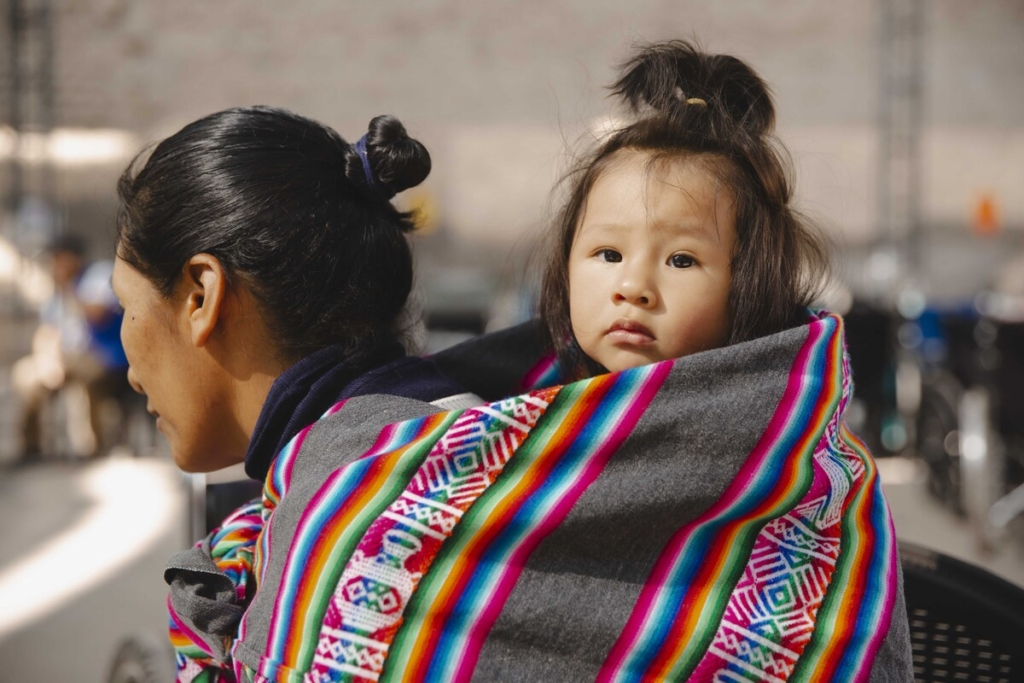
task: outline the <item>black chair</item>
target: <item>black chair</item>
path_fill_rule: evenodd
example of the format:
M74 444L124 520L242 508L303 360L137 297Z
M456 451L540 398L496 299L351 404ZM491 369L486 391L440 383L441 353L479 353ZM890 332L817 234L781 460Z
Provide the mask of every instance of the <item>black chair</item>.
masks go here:
M1009 683L1024 682L1024 589L970 564L912 544L900 543L900 549L912 644L915 681L923 683L965 681L980 683Z

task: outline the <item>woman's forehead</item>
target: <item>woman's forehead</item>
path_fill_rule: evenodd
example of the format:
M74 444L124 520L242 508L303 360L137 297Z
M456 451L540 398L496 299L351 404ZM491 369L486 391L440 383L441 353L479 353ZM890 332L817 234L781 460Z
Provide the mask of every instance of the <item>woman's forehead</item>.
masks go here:
M144 275L119 256L115 258L110 280L115 295L120 298L147 290L155 290L155 288Z

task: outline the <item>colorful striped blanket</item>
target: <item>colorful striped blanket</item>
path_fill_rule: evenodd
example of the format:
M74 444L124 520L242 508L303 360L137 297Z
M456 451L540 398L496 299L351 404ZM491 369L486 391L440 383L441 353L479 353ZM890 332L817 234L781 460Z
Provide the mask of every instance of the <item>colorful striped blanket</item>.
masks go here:
M911 680L909 638L893 527L872 458L841 420L852 390L840 318L823 314L808 325L744 344L555 387L541 388L462 412L434 413L419 402L372 395L343 402L300 434L278 457L267 480L263 501L235 517L238 533L224 532L207 549L247 608L233 635L203 636L186 602L172 597L172 631L185 664L178 680L218 680L200 664L232 658L237 680L324 683L336 681L896 681Z

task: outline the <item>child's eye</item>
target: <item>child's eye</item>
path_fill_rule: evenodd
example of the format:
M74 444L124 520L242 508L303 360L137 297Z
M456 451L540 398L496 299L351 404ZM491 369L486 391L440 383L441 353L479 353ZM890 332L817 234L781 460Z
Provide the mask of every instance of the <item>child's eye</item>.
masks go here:
M695 265L695 260L691 256L684 254L675 254L669 258L669 264L674 268L689 268Z
M602 249L595 254L603 261L611 263L619 263L622 259L622 255L617 251L610 249Z

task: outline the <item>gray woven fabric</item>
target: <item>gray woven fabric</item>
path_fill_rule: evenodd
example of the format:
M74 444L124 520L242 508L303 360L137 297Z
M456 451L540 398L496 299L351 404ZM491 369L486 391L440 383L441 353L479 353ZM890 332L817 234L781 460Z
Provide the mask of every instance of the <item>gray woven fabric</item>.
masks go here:
M210 557L210 549L207 539L202 544L177 553L170 558L164 577L170 588L170 597L173 608L192 632L199 634L218 660L227 661L231 644L244 609L238 602L235 587L231 580L219 570Z
M274 511L274 530L269 555L273 559L267 567L263 583L271 587L279 584L293 533L310 501L331 473L370 449L384 426L425 415L441 412L439 408L417 400L391 396L371 395L349 399L340 411L317 422L307 435L295 463L295 471L301 475L294 477L288 493ZM248 631L244 640L237 645L235 656L248 666L256 669L267 644L267 628L273 611L274 591L259 591L249 608Z
M474 681L593 681L636 604L638 596L670 537L718 501L749 455L780 402L795 355L807 337L806 327L753 342L679 359L666 382L622 446L561 522L531 554L485 641L474 670ZM308 435L296 459L291 487L274 512L269 561L260 589L246 614L247 631L234 656L247 666L258 670L268 649L267 631L293 534L310 501L329 474L369 450L383 426L437 411L418 401L372 396L351 399L339 412L320 421ZM909 633L900 580L888 633L875 657L871 681L912 681Z
M497 681L511 671L520 671L524 680L592 681L623 627L646 579L669 538L685 523L694 519L720 497L769 421L782 394L793 356L788 347L754 343L738 346L732 354L701 354L684 359L685 370L676 371L609 465L573 508L564 523L548 536L532 556L484 647L474 680ZM802 342L803 331L792 331L792 344ZM699 406L699 410L680 410L681 406ZM579 652L596 657L588 660Z

